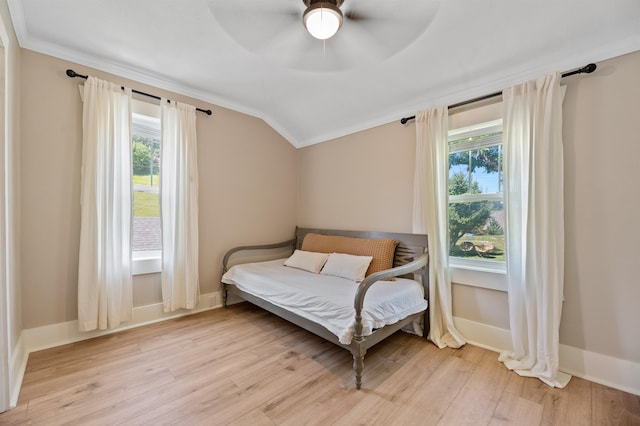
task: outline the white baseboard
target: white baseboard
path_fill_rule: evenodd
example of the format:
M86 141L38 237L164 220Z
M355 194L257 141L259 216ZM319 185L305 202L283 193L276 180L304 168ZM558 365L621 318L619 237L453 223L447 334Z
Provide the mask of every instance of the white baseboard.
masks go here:
M164 314L162 303L153 304L134 308L132 320L115 329L86 332L79 332L77 320L28 329L23 330L20 336L11 360L12 377L11 398L11 407L15 407L18 397L27 363L29 353L80 341L170 319L184 316L212 309L222 307L220 291L200 295L197 309L188 310L184 309Z
M560 347L560 368L562 371L587 380L640 396L640 363L636 363L602 354L592 352L561 344Z
M27 353L37 351L113 333L157 322L192 314L221 306L221 297L219 291L200 295L198 307L192 310L181 309L170 313L164 313L162 303L136 307L133 310L132 320L115 329L101 330L86 332L79 332L77 320L23 330L24 342Z
M477 346L496 352L500 352L512 349L511 334L510 330L500 328L458 317L453 317L455 327L470 344Z
M640 395L640 363L625 360L561 344L559 348L560 364L559 369L563 372L597 383L637 395ZM496 352L512 349L510 330L492 326L458 317L454 317L454 325L470 344Z

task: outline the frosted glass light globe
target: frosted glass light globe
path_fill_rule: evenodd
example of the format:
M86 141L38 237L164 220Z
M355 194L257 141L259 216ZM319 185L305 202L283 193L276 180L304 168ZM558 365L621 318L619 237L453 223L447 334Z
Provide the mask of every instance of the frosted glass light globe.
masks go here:
M307 10L304 15L304 24L310 34L317 39L324 40L329 38L336 34L336 33L342 24L342 15L340 10L331 3L319 3L321 4L316 4Z

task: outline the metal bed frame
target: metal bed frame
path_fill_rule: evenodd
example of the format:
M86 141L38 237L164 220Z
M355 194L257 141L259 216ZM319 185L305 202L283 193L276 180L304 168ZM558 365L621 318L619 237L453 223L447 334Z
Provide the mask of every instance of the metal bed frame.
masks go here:
M297 227L295 239L273 244L235 247L227 252L223 259L223 275L228 269L229 261L233 255L240 252L290 248L291 254L295 248L300 249L305 236L310 233L372 239L391 238L399 242L395 252L393 267L367 276L359 285L354 299L355 315L355 327L353 339L349 345L342 344L334 334L318 324L275 305L263 299L242 291L232 284L221 283L223 306L227 307L228 295L232 294L242 299L258 306L331 342L350 351L353 357L356 388L361 389L364 359L367 350L410 323L422 316L424 319L423 336L427 337L429 329L429 319L428 310L411 315L398 322L373 331L370 336L363 336L362 312L365 296L371 285L377 281L394 277L405 277L419 280L424 286L425 299L428 299L429 291L428 284L428 244L427 235L415 234L315 229Z

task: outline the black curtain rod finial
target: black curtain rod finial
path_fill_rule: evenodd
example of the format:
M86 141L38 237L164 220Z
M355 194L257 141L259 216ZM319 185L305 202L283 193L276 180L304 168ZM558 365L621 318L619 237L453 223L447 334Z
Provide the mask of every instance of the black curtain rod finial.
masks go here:
M85 79L88 79L88 76L79 74L74 71L75 70L67 69L66 71L66 75L69 77L73 78L77 77Z

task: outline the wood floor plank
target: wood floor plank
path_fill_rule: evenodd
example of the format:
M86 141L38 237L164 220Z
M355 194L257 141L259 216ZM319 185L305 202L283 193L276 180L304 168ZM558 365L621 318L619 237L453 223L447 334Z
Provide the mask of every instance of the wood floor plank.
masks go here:
M199 390L209 387L215 388L218 383L212 382L210 377L200 374L196 374L191 377L183 377L172 382L155 386L153 394L148 398L140 398L137 392L120 391L118 396L114 396L108 404L103 404L91 413L80 417L76 416L73 421L83 424L96 423L96 418L100 419L98 423L102 425L111 425L118 422L127 423L133 419L159 407L177 400L183 400ZM226 383L220 383L220 387L227 390ZM197 407L189 407L189 412Z
M188 328L191 324L196 326L202 322L202 316L207 312L153 324L153 327L144 327L127 330L116 333L42 351L31 353L29 359L34 362L28 364L27 372L52 366L57 367L67 362L74 362L80 359L95 356L100 353L104 353L113 348L121 348L131 344L137 344L141 341L145 341L154 337L165 335L168 331Z
M396 404L378 396L374 393L365 391L362 395L358 395L358 401L348 410L346 414L338 419L334 424L342 426L361 425L373 425L387 423L392 420L399 408Z
M119 374L123 373L129 377L134 377L138 372L156 368L163 369L167 364L172 365L171 361L177 357L196 357L207 352L201 348L186 346L184 341L180 341L161 352L151 353L143 353L138 351L127 357L101 358L82 359L78 360L74 358L74 362L65 363L65 367L60 370L60 374L53 374L34 382L29 382L22 387L20 398L31 399L53 392L74 382L89 383L96 378L112 372Z
M587 426L592 425L591 400L591 382L579 378L573 377L564 389L549 389L545 397L541 402L543 406L543 410L542 425L569 424L573 426Z
M488 395L484 394L476 389L464 387L457 395L438 422L438 426L460 426L467 425L472 426L489 424L495 411L498 401L494 400Z
M341 387L335 381L331 392L325 392L318 398L308 405L303 406L288 414L284 420L279 424L287 426L294 426L304 424L310 426L318 426L334 424L342 417L348 414L352 407L358 403L364 396L364 392L349 388Z
M284 369L270 377L255 383L246 389L241 389L234 398L234 402L225 404L209 406L202 410L193 412L174 424L179 425L206 424L214 419L217 424L225 424L241 417L249 411L263 404L272 397L276 397L281 393L286 391L291 385L291 383L299 381L302 377L299 373Z
M463 388L476 367L476 364L454 356L449 356L444 359L430 377L417 388L406 400L402 401L402 409L394 419L392 423L407 424L435 424L442 418L452 402ZM428 400L429 409L424 406Z
M152 389L156 390L163 385L174 382L174 378L166 370L142 382L124 383L109 393L91 397L90 390L86 391L84 398L67 400L65 399L49 401L41 405L30 403L27 413L27 418L34 422L34 424L61 425L73 423L80 424L86 424L90 422L96 425L104 425L109 423L105 421L105 415L109 410L136 400L145 389Z
M405 358L388 357L383 364L365 371L365 380L363 387L374 392L384 398L399 405L403 405L412 399L412 395L429 380L448 356L448 350L441 351L432 345L425 345L419 340L414 339L415 345Z
M362 390L355 390L351 353L258 308L242 304L147 326L31 354L17 408L0 415L0 425L56 425L60 424L121 425L231 425L426 424L452 425L475 424L598 425L605 424L640 425L640 397L574 378L565 389L552 389L536 379L520 377L497 362L497 354L468 345L460 349L439 349L422 338L400 332L367 351Z
M509 380L505 389L505 392L518 396L539 404L542 404L547 395L552 388L545 384L537 378L523 377L514 372L509 375Z
M46 367L30 371L25 377L23 385L28 385L33 382L38 382L49 377L71 374L83 368L83 365L98 365L102 362L107 361L113 361L119 359L128 359L131 355L141 352L137 343L132 343L114 347L107 350L99 350L98 352L79 354L75 351L63 353L63 359L58 358L58 364L53 364Z
M333 375L321 373L313 377L307 379L294 384L283 392L271 398L261 406L261 410L276 424L282 424L288 419L299 414L304 424L304 418L311 418L312 412L305 410L305 408L311 407L317 400L326 394L335 392L336 383L338 379Z
M208 380L206 385L196 389L192 387L190 392L185 392L162 404L155 403L151 405L147 406L148 410L139 409L137 413L133 413L125 419L121 418L118 419L121 424L129 426L148 425L173 424L188 416L194 412L200 412L211 406L223 406L231 403L232 400L239 397L240 391L235 384L228 380ZM179 380L186 384L190 381L190 377L184 377Z
M276 425L259 409L254 409L248 413L238 418L237 418L226 424L228 426L244 426L248 425L255 426L271 426Z
M497 359L497 354L486 351L479 348L467 345L464 349L455 352L463 359L476 361L476 367L463 389L452 402L438 424L443 425L473 425L488 424L492 417L512 373L507 370ZM465 353L471 355L465 357Z
M511 425L526 426L540 425L542 420L543 406L540 404L508 392L504 392L496 408L493 416L489 424L490 426L507 424Z
M0 414L0 425L7 426L12 426L21 424L25 424L27 421L27 410L28 404L19 404L15 408Z
M636 397L599 384L593 383L591 387L592 391L592 402L593 425L640 425L640 408L638 404L628 403L639 397Z
M175 382L174 378L166 368L152 368L137 372L128 371L120 375L116 373L106 376L97 376L88 381L74 381L62 385L55 390L32 399L29 402L29 413L31 418L37 418L40 413L46 413L45 416L55 415L72 410L77 413L90 401L99 400L103 403L114 395L121 392L125 389L145 389L163 384ZM129 377L135 377L135 381L128 381Z

